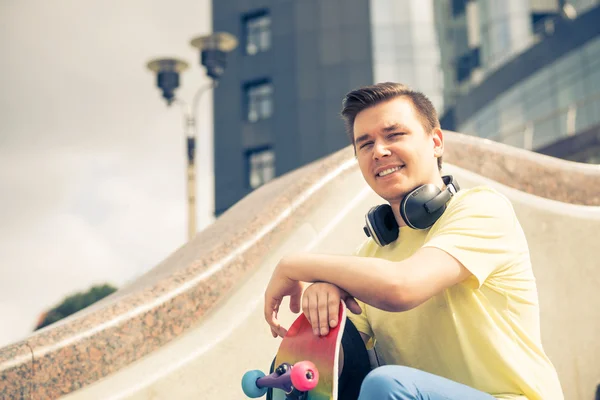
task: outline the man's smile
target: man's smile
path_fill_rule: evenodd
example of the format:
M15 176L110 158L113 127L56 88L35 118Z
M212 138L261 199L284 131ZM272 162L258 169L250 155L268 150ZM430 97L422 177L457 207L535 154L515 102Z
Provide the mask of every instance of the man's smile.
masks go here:
M404 166L402 165L398 165L400 166L388 166L380 167L375 170L375 177L378 178L383 178L393 174L397 172L403 168Z

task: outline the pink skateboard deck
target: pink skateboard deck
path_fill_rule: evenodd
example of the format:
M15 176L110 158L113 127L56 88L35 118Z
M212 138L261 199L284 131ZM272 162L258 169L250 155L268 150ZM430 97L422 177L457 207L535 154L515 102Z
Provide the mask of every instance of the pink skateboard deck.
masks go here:
M319 378L317 386L308 393L308 400L337 400L338 390L338 364L342 336L346 321L346 309L344 303L340 301L338 325L330 330L326 336L315 336L311 325L303 313L294 322L281 342L275 361L275 367L284 363L292 365L301 361L311 361L318 368ZM273 389L273 400L286 400L286 393L279 389Z

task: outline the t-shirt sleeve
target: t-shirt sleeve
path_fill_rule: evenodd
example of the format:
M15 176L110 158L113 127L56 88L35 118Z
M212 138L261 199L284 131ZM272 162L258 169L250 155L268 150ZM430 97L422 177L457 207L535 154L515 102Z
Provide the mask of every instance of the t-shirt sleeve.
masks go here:
M372 338L373 334L370 324L367 317L367 312L366 305L362 301L356 300L361 307L362 313L358 315L353 313L349 311L347 313L347 318L350 319L357 329L358 331L367 335ZM353 254L354 256L365 257L371 256L371 252L373 251L373 245L372 240L366 240Z
M441 249L455 258L474 275L469 280L473 287L478 288L494 273L509 266L516 254L515 240L517 236L516 228L518 224L513 208L508 199L491 188L482 187L470 190L457 196L442 216L431 229L423 247L433 247Z

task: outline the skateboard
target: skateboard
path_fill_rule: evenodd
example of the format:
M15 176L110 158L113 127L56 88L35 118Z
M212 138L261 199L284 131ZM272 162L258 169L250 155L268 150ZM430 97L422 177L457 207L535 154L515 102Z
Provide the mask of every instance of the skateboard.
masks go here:
M318 336L314 335L311 324L302 313L293 323L281 343L274 362L275 371L267 376L258 370L246 372L242 380L242 389L247 396L253 398L261 397L267 393L268 389L272 388L272 400L338 400L338 363L342 338L346 322L346 310L344 302L340 302L338 314L338 325L330 330L326 336Z

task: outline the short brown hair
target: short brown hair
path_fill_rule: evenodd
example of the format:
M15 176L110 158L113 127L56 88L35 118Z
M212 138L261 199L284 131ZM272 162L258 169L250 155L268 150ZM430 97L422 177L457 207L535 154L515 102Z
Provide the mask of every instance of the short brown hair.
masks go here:
M420 121L424 129L427 133L431 133L435 128L440 128L440 124L437 112L435 108L427 96L420 92L413 90L404 84L391 82L384 82L373 85L362 87L348 93L343 100L343 106L341 114L346 126L347 133L352 144L354 145L354 134L353 127L356 116L362 111L378 104L397 97L406 97L410 99L418 115ZM442 166L442 157L437 160L440 171Z

